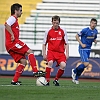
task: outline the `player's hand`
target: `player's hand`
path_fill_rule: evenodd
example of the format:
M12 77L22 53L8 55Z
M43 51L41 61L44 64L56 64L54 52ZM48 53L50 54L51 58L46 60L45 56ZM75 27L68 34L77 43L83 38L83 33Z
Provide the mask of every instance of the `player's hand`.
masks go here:
M95 45L94 43L95 47L97 44L97 40L94 41Z
M86 47L86 44L83 44L81 45L83 49L84 48Z
M66 55L66 60L68 60L69 59L69 55Z
M46 62L47 60L47 55L45 54L44 53L43 58Z
M11 41L13 42L15 39L14 35L11 35Z
M69 56L67 56L66 59L67 61L69 58Z

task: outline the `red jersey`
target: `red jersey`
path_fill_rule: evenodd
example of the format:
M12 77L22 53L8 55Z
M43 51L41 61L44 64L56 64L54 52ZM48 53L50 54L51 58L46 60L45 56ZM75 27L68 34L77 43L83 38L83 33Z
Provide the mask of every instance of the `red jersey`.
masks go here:
M45 35L44 39L43 44L47 44L48 42L48 50L50 50L56 52L65 52L65 44L69 43L68 42L67 33L65 29L60 27L56 30L52 28L48 29L45 33Z
M11 35L5 28L5 43L7 51L9 51L19 40L18 41L19 37L19 28L18 19L14 16L10 16L6 22L5 24L9 24L7 25L11 26L11 28L13 32L15 39L12 43L11 39Z

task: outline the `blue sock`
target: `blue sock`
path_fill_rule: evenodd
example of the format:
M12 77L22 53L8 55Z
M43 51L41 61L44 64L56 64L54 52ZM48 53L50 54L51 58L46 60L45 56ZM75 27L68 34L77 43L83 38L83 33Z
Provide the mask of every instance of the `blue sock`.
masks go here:
M84 71L85 65L84 64L80 64L78 67L77 75L80 76L83 71Z
M80 64L77 68L74 69L74 73L76 73L80 71L83 71L85 67L84 64Z
M76 74L75 80L78 80L79 76Z
M76 68L73 70L76 75L77 72L77 68Z
M80 64L74 71L75 74L76 72L76 79L74 80L78 80L79 77L84 70L85 67L84 64Z

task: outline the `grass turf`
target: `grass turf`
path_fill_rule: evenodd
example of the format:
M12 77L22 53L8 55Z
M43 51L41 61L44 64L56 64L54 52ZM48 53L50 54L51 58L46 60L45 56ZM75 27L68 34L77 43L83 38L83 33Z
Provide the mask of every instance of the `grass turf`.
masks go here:
M10 77L6 78L8 77L1 77L0 80L0 100L100 100L100 82L93 82L87 81L83 80L85 81L80 80L80 84L78 85L72 83L71 80L64 80L60 79L59 82L60 82L60 86L54 86L52 83L53 80L51 78L50 86L36 86L35 81L36 83L36 79L35 78L31 78L29 77L25 78L23 77L19 79L22 81L23 85L19 86L11 86L10 83L12 78Z

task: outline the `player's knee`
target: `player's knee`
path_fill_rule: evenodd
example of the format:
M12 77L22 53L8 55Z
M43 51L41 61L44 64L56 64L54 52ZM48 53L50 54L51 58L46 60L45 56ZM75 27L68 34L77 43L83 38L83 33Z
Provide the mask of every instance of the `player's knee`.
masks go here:
M89 64L89 62L85 62L83 63L86 68Z
M65 62L61 62L60 64L60 68L64 70L66 66L66 63Z
M27 54L33 53L33 52L30 48L27 52Z
M21 58L20 63L26 66L27 64L27 63L26 59L22 59Z
M48 67L52 67L53 63L52 59L51 61L48 62Z

